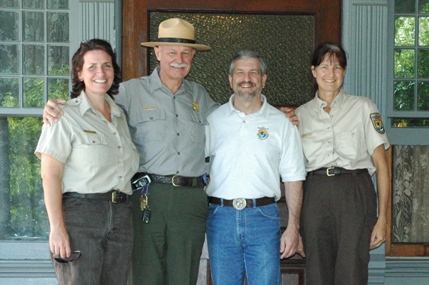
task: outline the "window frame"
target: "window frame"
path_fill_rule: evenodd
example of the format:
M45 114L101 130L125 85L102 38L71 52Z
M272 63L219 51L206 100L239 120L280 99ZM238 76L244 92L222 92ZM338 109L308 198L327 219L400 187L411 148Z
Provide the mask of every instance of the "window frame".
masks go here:
M398 128L392 127L392 120L398 118L429 118L429 111L395 111L393 103L394 101L394 93L393 82L395 81L394 74L394 58L395 42L394 44L395 36L395 19L396 15L394 9L395 1L387 1L388 8L387 57L387 84L386 89L387 93L386 100L387 111L386 118L386 128L390 143L393 145L429 145L429 127L412 127ZM418 76L416 74L412 81L418 82ZM417 44L413 47L417 52L418 46ZM418 13L408 15L416 16ZM414 62L417 63L417 55ZM417 31L416 41L417 41L418 31Z
M20 281L22 284L45 285L57 284L57 281L50 258L48 240L37 240L33 241L29 240L4 240L0 239L0 283L9 284L13 284ZM69 10L49 10L45 7L44 12L51 11L68 11L69 17L69 42L64 44L69 46L69 64L74 51L79 47L81 32L82 20L79 16L80 0L69 0ZM22 84L19 85L20 106L11 108L0 107L0 117L41 117L43 112L43 107L37 108L28 108L22 107L22 101L23 97L22 90ZM19 9L20 13L19 33L22 34L22 2ZM48 99L47 80L45 80L45 87L44 102ZM22 49L20 49L19 56L19 60L22 67ZM45 37L44 47L51 45ZM46 71L43 77L47 79L49 76ZM66 76L53 76L58 77L70 78L70 74ZM16 77L24 77L20 74L18 75L10 75ZM69 85L69 92L71 89L71 82ZM45 0L45 5L47 5L47 0ZM17 43L22 45L22 41ZM45 55L47 54L47 50L45 50ZM46 59L45 68L47 63Z
M19 65L20 70L18 74L5 75L5 77L19 78L19 107L4 107L0 106L0 117L23 117L25 116L40 117L43 111L43 107L23 107L23 78L27 78L31 77L38 78L44 78L44 88L43 101L46 102L48 98L48 78L57 78L70 79L70 75L48 75L48 61L46 60L48 57L48 47L57 46L60 44L48 42L46 34L44 43L37 42L38 45L43 45L45 48L44 55L45 59L44 66L45 74L36 76L30 75L24 75L22 72L23 44L29 44L32 42L26 42L22 41L23 35L23 29L22 25L23 21L22 15L24 11L31 11L44 12L45 21L48 13L50 12L69 13L69 43L63 43L59 46L68 46L69 50L69 65L71 61L72 51L77 49L79 41L79 30L71 28L77 26L79 22L78 12L79 6L79 0L68 0L69 4L69 9L47 9L48 0L45 0L45 5L44 9L31 9L22 7L22 2L20 1L20 8L6 8L6 10L14 11L18 11L19 15L19 37L20 41L13 41L12 44L18 44L20 47L18 55L20 66ZM69 92L71 89L71 81L69 81ZM46 21L45 22L45 30L46 28Z

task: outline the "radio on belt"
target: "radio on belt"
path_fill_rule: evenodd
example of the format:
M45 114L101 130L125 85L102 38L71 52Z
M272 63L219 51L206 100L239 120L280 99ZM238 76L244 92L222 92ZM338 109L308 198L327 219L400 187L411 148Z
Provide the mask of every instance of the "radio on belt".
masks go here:
M141 173L136 173L138 174L134 175L131 182L132 184L133 191L138 191L143 190L141 189L150 183L151 183L151 180L148 174L144 175Z

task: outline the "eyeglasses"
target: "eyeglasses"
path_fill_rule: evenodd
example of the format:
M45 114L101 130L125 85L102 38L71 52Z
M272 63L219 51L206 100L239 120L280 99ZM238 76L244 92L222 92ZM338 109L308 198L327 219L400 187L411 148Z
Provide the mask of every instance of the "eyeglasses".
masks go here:
M71 254L70 256L66 258L62 258L58 256L53 256L54 260L60 263L71 263L79 259L81 255L80 249L75 251L71 252Z

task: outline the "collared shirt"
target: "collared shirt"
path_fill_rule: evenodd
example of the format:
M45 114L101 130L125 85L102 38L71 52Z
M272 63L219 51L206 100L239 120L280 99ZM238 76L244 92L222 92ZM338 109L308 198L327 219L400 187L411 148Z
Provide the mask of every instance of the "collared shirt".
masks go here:
M233 101L234 95L232 95L228 103L223 105L208 117L208 149L210 156L210 182L207 188L207 195L225 199L273 197L277 200L281 198L280 179L284 182L300 181L305 180L305 171L303 154L297 128L286 118L284 114L266 102L265 96L261 95L263 102L261 109L255 113L247 115L233 108Z
M379 117L379 112L375 104L367 97L349 95L342 89L331 104L331 111L328 113L322 109L328 104L319 98L317 93L314 99L296 109L296 113L300 121L299 131L301 136L306 162L306 169L308 172L323 167L335 166L347 169L367 169L371 175L376 171L373 163L371 157L376 147L383 144L386 150L389 146L384 128Z
M39 159L42 152L48 154L64 164L62 183L62 193L68 192L89 193L105 193L114 189L128 194L132 194L130 179L136 173L138 165L138 157L136 149L131 139L125 114L108 95L104 97L110 108L112 122L108 121L101 113L95 110L84 92L76 98L69 100L63 108L64 116L57 122L53 122L51 127L44 126L35 152Z
M140 155L140 162L139 171L161 175L168 175L177 174L194 177L203 175L205 160L204 154L206 117L219 105L212 100L202 85L189 81L185 79L175 95L161 82L156 68L151 75L123 82L120 87L120 93L115 97L115 101L125 110L128 116L131 135Z

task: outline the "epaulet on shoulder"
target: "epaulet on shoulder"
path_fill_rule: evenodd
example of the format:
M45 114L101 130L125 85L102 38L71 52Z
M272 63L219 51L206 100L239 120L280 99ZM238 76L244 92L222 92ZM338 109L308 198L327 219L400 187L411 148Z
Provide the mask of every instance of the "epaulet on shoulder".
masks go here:
M72 107L78 106L80 105L82 101L80 97L78 97L67 101L67 102L64 106L63 104L63 108Z

